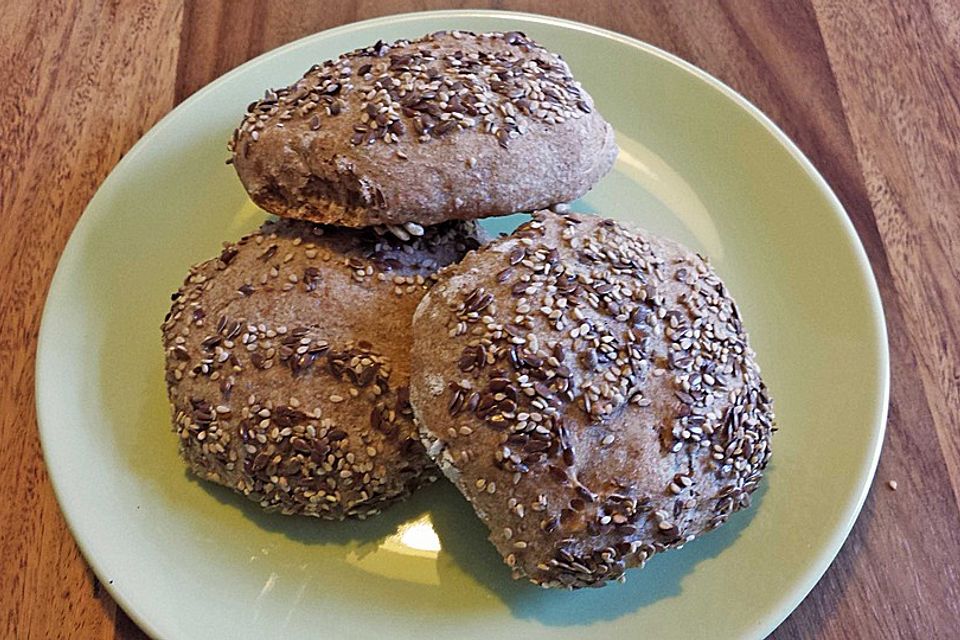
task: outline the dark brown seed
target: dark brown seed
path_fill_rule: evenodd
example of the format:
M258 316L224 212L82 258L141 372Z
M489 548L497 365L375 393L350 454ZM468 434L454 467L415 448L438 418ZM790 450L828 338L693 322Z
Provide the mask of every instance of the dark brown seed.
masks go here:
M488 386L489 390L496 393L504 390L510 386L510 380L505 378L495 378L490 381Z
M327 434L327 437L330 442L337 442L346 438L347 438L347 433L340 429L334 429Z
M515 337L520 337L525 335L526 331L522 328L514 324L506 324L504 329L510 336Z
M548 471L551 477L556 481L562 484L568 484L569 478L566 471L558 467L554 466L550 466Z
M486 293L477 303L476 308L473 310L478 312L486 308L493 301L494 297L492 293Z
M307 267L304 272L302 280L307 291L313 291L317 288L317 284L320 280L320 271L315 267Z
M468 397L465 403L464 408L466 411L471 413L476 410L480 400L480 394L474 390Z
M454 416L459 413L463 405L464 398L462 389L458 388L454 392L448 406L448 411L449 415Z
M524 363L529 367L536 369L539 369L543 366L544 362L543 358L535 355L525 355L523 358Z
M291 444L296 451L303 453L308 453L312 451L312 447L308 441L302 438L298 437L292 437L291 440Z
M549 447L549 443L546 441L538 439L531 439L524 446L524 450L530 452L541 452L546 451Z
M526 250L522 247L516 247L509 255L509 261L512 266L517 264L521 262L526 256Z
M509 278L513 275L514 271L511 267L508 267L499 272L496 277L497 282L501 284L505 283Z
M242 295L247 296L251 295L255 291L251 284L243 284L238 290Z
M318 130L321 126L321 122L318 115L313 115L310 121L310 129L314 131Z
M553 353L554 357L556 357L558 361L563 362L565 359L565 352L561 344L558 342L553 349Z
M396 406L398 411L402 412L410 410L410 390L408 384L397 388L397 401Z
M268 247L259 257L258 259L265 262L269 260L274 256L275 256L278 250L278 245L274 244Z
M519 350L515 344L509 349L508 354L509 360L512 366L515 370L519 370L522 366L522 362L519 354Z
M607 283L603 283L594 287L594 292L601 296L608 294L613 288L612 284Z
M434 127L433 132L436 136L441 136L447 133L452 131L457 128L457 124L455 120L452 119L441 122L438 126Z
M219 258L225 265L229 265L238 253L238 249L234 247L229 247L224 249L221 253Z
M472 347L466 347L463 351L459 360L458 365L461 371L467 372L475 367L476 355L476 350Z
M492 394L486 393L481 395L476 410L477 415L482 418L487 416L490 412L493 409L497 406L497 402L494 398Z
M270 460L271 456L264 451L262 451L253 459L252 466L252 471L257 472L262 470L266 467Z

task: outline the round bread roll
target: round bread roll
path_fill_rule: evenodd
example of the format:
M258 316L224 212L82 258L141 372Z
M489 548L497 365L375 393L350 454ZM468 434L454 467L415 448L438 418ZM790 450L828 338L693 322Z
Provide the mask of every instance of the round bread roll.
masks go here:
M281 216L354 227L414 221L425 226L452 219L469 219L532 210L576 199L589 190L611 167L617 153L612 127L595 111L592 99L573 78L566 63L519 32L479 34L455 31L435 33L418 40L374 45L313 67L294 85L266 93L265 99L252 103L229 145L236 171L252 199L265 210Z
M427 452L466 497L492 532L489 537L517 576L547 587L598 586L665 549L676 548L724 522L732 512L748 506L770 456L769 440L775 416L733 300L707 261L676 243L596 216L538 212L532 221L441 272L437 283L421 302L414 317L411 398Z
M225 247L218 257L192 267L162 327L168 392L182 456L198 476L234 489L271 511L335 519L369 516L436 477L435 467L427 460L417 437L408 400L410 327L413 312L439 267L457 260L480 243L474 223L450 223L420 231L422 236L404 239L374 230L345 230L296 221L267 222L259 231Z

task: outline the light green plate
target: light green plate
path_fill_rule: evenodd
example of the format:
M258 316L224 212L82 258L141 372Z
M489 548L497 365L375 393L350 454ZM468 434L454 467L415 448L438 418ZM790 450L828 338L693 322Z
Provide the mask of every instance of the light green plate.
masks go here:
M888 393L886 335L879 298L864 252L838 200L799 150L763 115L723 84L668 54L626 37L579 24L530 15L463 11L394 16L322 32L257 58L201 90L154 127L116 167L89 205L64 252L44 312L37 363L37 401L44 452L61 507L87 560L119 603L147 632L165 638L379 637L517 638L618 637L760 637L773 629L810 590L838 551L862 504L880 451ZM446 484L436 485L370 522L331 523L264 515L233 493L199 483L184 472L168 422L159 325L187 268L261 222L265 215L250 203L226 158L225 144L245 107L266 88L293 82L311 64L368 43L453 28L524 31L564 55L615 129L622 151L615 169L579 205L637 223L708 253L737 298L777 406L781 432L775 437L772 469L753 507L716 532L629 573L627 584L573 593L546 591L512 580L468 505Z

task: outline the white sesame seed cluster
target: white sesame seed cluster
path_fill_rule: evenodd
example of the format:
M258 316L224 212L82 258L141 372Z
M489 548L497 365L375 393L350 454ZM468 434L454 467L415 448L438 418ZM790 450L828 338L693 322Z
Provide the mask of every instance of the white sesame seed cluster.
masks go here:
M280 126L298 116L309 116L310 129L319 130L325 119L337 117L352 118L351 145L397 144L402 136L411 136L422 144L460 130L476 128L495 137L503 148L527 131L520 114L553 125L591 113L593 108L563 61L547 53L538 59L499 55L490 51L428 46L434 43L462 41L468 34L456 31L433 34L413 43L404 39L388 45L382 42L316 66L292 87L267 91L263 99L252 104L230 143L233 151L239 139L249 136L249 144L256 143L265 128ZM482 34L481 38L498 39L511 46L531 47L533 43L518 31L505 34ZM356 94L360 107L350 112L345 97Z

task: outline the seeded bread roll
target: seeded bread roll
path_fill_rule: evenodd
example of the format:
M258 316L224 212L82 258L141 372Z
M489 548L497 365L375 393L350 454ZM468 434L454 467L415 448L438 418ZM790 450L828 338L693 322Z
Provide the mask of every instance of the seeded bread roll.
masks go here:
M676 243L593 215L540 213L510 236L501 238L440 273L439 280L415 311L411 397L427 452L467 498L491 531L490 538L515 574L547 587L599 586L660 551L677 547L724 522L732 512L747 506L769 459L773 412L733 299L705 260Z
M294 86L267 92L264 99L252 104L230 144L237 173L255 203L275 215L354 227L412 221L425 225L452 219L468 219L538 209L581 197L610 169L617 153L612 127L595 111L592 99L573 78L566 63L519 32L480 34L442 31L417 40L375 45L313 67Z
M267 222L259 231L225 247L219 256L192 268L162 325L168 392L182 456L198 476L237 490L268 510L334 519L372 515L437 476L417 437L408 400L410 324L414 310L439 267L459 259L479 242L473 223L451 223L426 229L420 237L403 239L371 229L359 231L329 228L298 221Z

